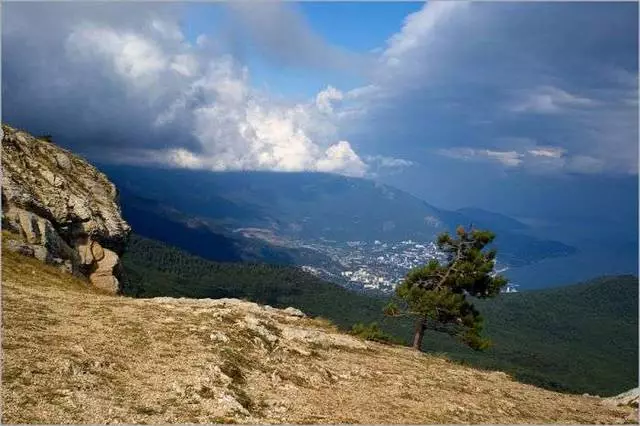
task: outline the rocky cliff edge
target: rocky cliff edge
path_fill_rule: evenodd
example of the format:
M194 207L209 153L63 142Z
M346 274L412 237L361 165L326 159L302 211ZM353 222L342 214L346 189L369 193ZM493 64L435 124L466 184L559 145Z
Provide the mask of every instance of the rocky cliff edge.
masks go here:
M57 146L45 138L39 138L2 124L2 229L21 235L19 239L8 240L7 248L57 266L77 276L83 276L96 286L116 294L122 285L123 275L119 257L123 251L131 228L122 217L116 188L103 173L81 158Z

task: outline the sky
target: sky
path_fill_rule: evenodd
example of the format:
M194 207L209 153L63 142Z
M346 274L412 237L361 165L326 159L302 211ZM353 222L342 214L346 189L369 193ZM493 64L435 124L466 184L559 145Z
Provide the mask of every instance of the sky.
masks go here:
M432 2L424 3L339 2L127 3L4 3L2 13L2 121L37 134L52 134L56 142L96 161L216 170L320 171L373 179L394 185L443 208L480 207L551 227L572 222L575 233L588 232L600 224L619 236L637 239L638 179L638 3L594 2Z

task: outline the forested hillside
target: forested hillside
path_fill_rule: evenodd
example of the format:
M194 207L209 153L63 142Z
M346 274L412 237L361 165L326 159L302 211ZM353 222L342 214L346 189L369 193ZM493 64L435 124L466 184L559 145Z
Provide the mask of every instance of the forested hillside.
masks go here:
M502 370L511 373L519 380L561 391L607 395L613 395L637 385L638 329L638 298L637 277L621 276L598 279L587 283L553 289L502 295L495 300L477 303L485 318L485 329L494 346L485 352L473 352L450 337L431 332L425 338L424 347L427 351L446 353L450 358L479 367ZM350 329L354 323L378 322L385 331L408 342L413 326L409 323L384 317L381 312L386 300L355 293L317 278L293 267L242 263L218 263L204 260L158 242L133 235L128 251L123 258L128 277L126 294L139 297L171 296L201 298L235 297L279 307L295 306L311 315L328 318L343 329Z

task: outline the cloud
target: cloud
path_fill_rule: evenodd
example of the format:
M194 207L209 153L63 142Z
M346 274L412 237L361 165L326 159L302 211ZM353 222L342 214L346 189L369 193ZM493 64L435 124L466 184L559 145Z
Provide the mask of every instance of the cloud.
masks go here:
M447 20L460 9L468 5L464 2L429 2L419 11L408 15L405 19L401 30L395 34L388 40L387 45L380 58L383 63L391 67L399 67L405 59L410 59L410 55L417 51L423 50L426 44L433 43L434 38L442 37L438 33L441 28L447 25Z
M566 150L562 148L558 147L537 147L539 148L528 150L527 153L535 157L558 158L562 157Z
M417 166L414 162L404 159L403 159L380 155L371 155L364 157L368 168L367 176L371 178L378 178L382 176L387 177L400 174L410 167Z
M561 89L550 86L542 86L525 92L518 101L510 107L511 111L518 112L528 112L544 114L550 114L562 112L572 108L582 108L597 105L596 101L583 97L573 95Z
M605 168L605 161L587 155L570 155L565 148L549 146L536 146L529 149L525 147L519 150L502 151L487 149L478 149L466 147L460 147L438 150L437 153L442 156L457 160L464 161L482 162L498 164L507 169L523 169L536 174L562 173L561 172L586 175L602 173Z
M160 73L168 67L169 59L162 50L155 42L135 33L120 33L111 28L88 25L82 25L72 30L68 37L66 45L68 57L76 61L101 61L103 65L112 67L114 72L124 81L145 86L155 83Z
M366 159L369 162L373 162L377 163L380 167L387 168L400 168L400 169L412 166L414 163L408 160L390 157L378 155L376 156L367 156Z
M344 97L343 93L331 86L328 86L328 88L318 93L316 97L316 106L321 113L330 114L334 112L333 110L332 103L334 101L341 101Z
M441 155L455 159L469 161L485 161L496 162L508 167L515 167L521 165L523 161L522 158L525 155L514 151L497 151L485 149L478 149L462 147L458 148L442 149L437 152Z
M637 174L637 5L431 2L407 17L398 32L374 55L356 55L325 42L306 22L294 4L234 2L222 7L229 9L227 33L239 48L230 50L219 37L201 35L191 44L179 29L179 6L149 4L7 3L3 28L3 112L6 120L41 133L52 133L61 143L95 158L132 162L157 162L174 166L211 169L318 170L361 176L423 172L429 179L416 178L415 182L437 182L453 163L442 158L465 160L459 179L486 171L475 163L491 164L496 169L521 170L535 174ZM254 87L243 54L247 49L281 66L361 73L371 78L360 88L330 85L306 101L287 101ZM468 178L474 184L482 179Z
M434 174L448 172L438 158L476 159L475 163L487 162L498 167L518 168L531 173L598 173L608 175L638 174L638 124L637 5L584 3L428 2L422 9L408 16L400 30L390 38L381 54L375 76L365 88L350 90L335 114L349 117L345 133L356 149L379 150L388 155L410 158ZM536 140L528 149L518 144L497 143L508 138ZM553 153L537 146L555 146ZM469 168L462 173L470 174L481 170ZM585 158L598 159L590 163Z
M243 49L256 51L260 53L266 58L275 62L282 66L290 66L347 72L360 75L366 74L371 58L367 55L351 52L326 42L320 35L313 31L296 4L288 2L273 1L267 2L251 2L239 1L226 4L230 14L229 31L230 37L234 38L236 46L241 45Z
M3 96L5 117L9 122L30 123L28 128L52 134L63 143L100 160L147 164L158 163L176 167L225 170L323 171L356 176L366 175L368 167L346 139L338 137L332 103L341 100L341 92L330 86L308 102L287 102L252 87L249 69L230 56L211 50L208 40L201 38L195 46L186 41L177 24L177 20L149 9L136 9L123 20L102 20L89 5L74 5L74 14L63 19L57 27L55 22L46 23L42 31L34 33L29 26L16 25L4 34L8 51L3 58L4 71ZM34 6L14 4L7 8L6 15L18 19L24 18ZM128 6L99 6L109 11ZM46 5L58 14L58 5Z

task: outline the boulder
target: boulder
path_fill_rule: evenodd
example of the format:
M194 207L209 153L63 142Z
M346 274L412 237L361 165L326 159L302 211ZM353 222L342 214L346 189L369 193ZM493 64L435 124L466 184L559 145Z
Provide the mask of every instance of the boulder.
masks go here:
M89 275L90 282L96 287L113 294L121 293L120 279L122 275L119 259L115 252L104 248L104 256L99 260L95 259L94 262L95 268Z
M616 396L610 397L603 400L605 404L617 406L628 406L638 408L639 404L640 394L640 388L635 388L630 390Z
M307 316L302 311L296 308L291 307L288 307L282 311L289 316L297 317L301 317L300 318Z
M78 258L77 254L57 232L53 225L50 221L24 209L11 206L6 206L3 202L3 225L19 234L23 242L22 247L30 246L29 251L34 252L33 256L44 262L49 262L55 258L66 260L70 261L72 265L77 264ZM16 247L15 241L9 248Z

